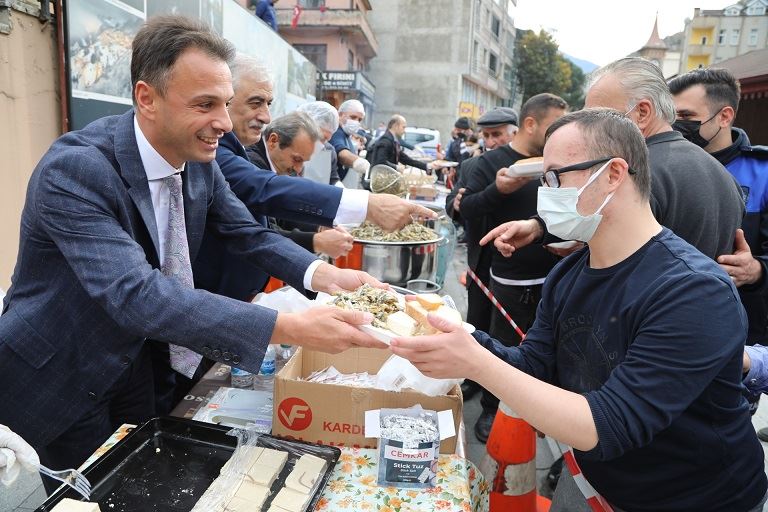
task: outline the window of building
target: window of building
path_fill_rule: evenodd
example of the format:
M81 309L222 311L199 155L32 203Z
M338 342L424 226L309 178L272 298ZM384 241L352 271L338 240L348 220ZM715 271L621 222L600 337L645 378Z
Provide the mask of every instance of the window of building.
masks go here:
M477 41L473 41L473 45L472 62L473 70L478 70L479 68L478 57L479 59L479 45Z
M726 43L727 34L727 30L725 29L720 29L718 35L718 44L721 45L725 45Z
M766 13L766 7L763 5L758 5L750 7L747 10L747 15L765 15Z
M740 29L732 29L731 34L731 38L730 43L733 47L739 44Z
M318 9L325 6L325 0L298 0L298 5L303 8L308 9Z
M758 29L753 27L750 31L749 38L749 46L757 46L758 38Z
M352 51L348 49L348 60L347 69L351 71L354 70L354 55Z
M511 87L511 86L513 82L513 69L511 66L507 65L504 68L503 77L505 82Z
M706 45L708 40L706 36L702 36L701 41L701 45Z
M498 70L498 59L496 55L492 52L491 52L489 56L488 67L490 76L497 76Z
M500 27L501 23L499 18L495 16L492 16L491 23L491 31L494 36L498 41L500 34Z
M324 70L327 69L327 45L323 44L294 44L294 48L298 51L320 70Z
M740 8L736 7L732 7L725 10L725 15L728 16L739 16L740 14Z

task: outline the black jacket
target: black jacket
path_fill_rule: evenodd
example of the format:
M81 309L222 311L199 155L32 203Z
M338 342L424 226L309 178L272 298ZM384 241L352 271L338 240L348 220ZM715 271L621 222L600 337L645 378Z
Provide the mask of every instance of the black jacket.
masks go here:
M502 194L495 185L496 175L499 169L510 166L516 161L528 157L515 151L506 144L477 157L477 169L467 175L464 195L460 206L462 217L467 220L485 219L487 231L507 221L527 219L536 214L538 182L532 181L511 194ZM515 251L508 259L504 257L495 247L491 249L493 274L498 277L516 280L538 279L545 277L559 259L538 244L533 244Z
M258 142L245 148L248 159L257 167L264 170L270 170L270 166L268 162L265 143L263 137Z
M482 279L487 283L489 276L493 245L480 246L479 241L490 229L487 215L466 219L461 215L462 204L459 211L454 210L453 203L459 189L467 187L467 182L476 171L480 157L473 157L462 162L457 169L458 180L446 199L446 211L456 222L463 222L467 246L467 262L469 267Z
M370 151L370 156L368 159L372 165L383 164L389 164L389 165L401 163L424 170L428 170L426 163L410 158L404 151L399 142L395 138L391 131L387 130L373 145Z

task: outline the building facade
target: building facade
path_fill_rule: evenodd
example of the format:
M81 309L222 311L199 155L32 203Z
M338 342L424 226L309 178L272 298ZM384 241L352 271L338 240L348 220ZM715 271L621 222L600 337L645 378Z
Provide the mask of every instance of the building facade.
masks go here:
M693 18L686 21L684 43L680 68L680 73L701 67L705 68L746 53L768 47L768 0L742 0L721 10L709 10L695 9Z
M395 114L405 115L409 125L439 130L445 144L457 117L466 116L475 119L494 106L514 104L512 85L515 81L513 61L515 34L512 12L516 4L514 0L371 0L370 23L380 43L379 55L371 61L369 76L376 85L376 112L370 125L374 126Z
M379 53L379 43L368 20L371 7L369 0L298 0L297 4L283 6L281 1L275 4L278 16L279 34L318 68L317 85L317 97L338 107L346 99L359 99L365 106L369 117L375 110L374 97L377 89L367 75L371 60Z
M665 78L669 79L677 75L680 67L681 51L683 36L682 32L667 37L662 39L659 35L658 30L658 16L657 16L648 40L639 50L629 55L633 57L640 57L648 60L659 66Z

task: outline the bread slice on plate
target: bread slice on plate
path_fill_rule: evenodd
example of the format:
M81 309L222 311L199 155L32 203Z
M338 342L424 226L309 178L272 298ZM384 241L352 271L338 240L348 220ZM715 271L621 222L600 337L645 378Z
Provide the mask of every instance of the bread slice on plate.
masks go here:
M432 311L437 310L440 306L444 305L443 299L438 295L434 293L428 293L426 294L419 294L415 295L416 299L421 306L428 311Z

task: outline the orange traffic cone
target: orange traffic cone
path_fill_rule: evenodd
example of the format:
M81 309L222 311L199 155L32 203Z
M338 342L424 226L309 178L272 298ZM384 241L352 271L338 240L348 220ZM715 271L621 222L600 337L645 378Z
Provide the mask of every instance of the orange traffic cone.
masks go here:
M536 494L536 435L532 427L519 417L505 404L501 402L486 444L487 454L481 468L487 480L491 481L490 512L512 511L517 512L547 512L552 502Z

